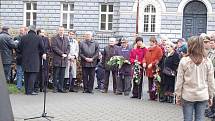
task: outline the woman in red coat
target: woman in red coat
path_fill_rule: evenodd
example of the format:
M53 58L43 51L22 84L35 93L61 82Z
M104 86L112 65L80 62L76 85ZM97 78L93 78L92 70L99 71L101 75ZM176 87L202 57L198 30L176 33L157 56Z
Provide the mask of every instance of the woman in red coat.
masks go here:
M130 57L130 61L133 66L136 60L140 66L141 68L142 66L142 64L144 57L147 51L148 50L144 47L143 46L143 38L141 37L137 37L135 41L136 41L136 47L131 50ZM132 92L133 96L130 98L136 98L141 99L142 87L142 85L143 79L141 75L138 76L141 77L139 81L140 81L139 83L135 82L134 78L133 81L133 87ZM140 74L144 73L142 72L142 68L140 70Z
M152 38L151 36L149 40L150 42L150 47L149 47L147 52L144 58L143 63L143 67L146 68L146 73L148 77L148 82L149 80L148 84L150 85L148 85L150 100L155 100L157 99L156 92L152 91L150 90L152 90L153 80L154 78L153 73L156 69L156 66L159 62L162 57L163 53L161 48L158 46L156 38L153 35Z

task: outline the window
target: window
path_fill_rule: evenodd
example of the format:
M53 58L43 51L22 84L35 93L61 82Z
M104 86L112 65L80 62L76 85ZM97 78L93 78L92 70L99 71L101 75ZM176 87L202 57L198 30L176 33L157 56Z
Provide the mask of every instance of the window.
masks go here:
M100 30L112 30L113 26L113 5L109 5L103 4L100 6Z
M25 26L34 25L36 26L37 10L37 3L33 2L27 2L29 3L25 3L24 6L24 24Z
M74 23L73 25L74 15L74 3L65 3L61 4L61 26L62 26L66 29L74 29Z
M151 4L147 5L144 9L144 32L155 32L156 24L156 8L152 5Z

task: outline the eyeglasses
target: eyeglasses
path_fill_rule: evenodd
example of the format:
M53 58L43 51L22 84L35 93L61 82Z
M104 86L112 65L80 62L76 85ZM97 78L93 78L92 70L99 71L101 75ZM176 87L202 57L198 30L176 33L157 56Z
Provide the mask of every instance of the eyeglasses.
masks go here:
M209 41L204 41L205 44L211 42Z

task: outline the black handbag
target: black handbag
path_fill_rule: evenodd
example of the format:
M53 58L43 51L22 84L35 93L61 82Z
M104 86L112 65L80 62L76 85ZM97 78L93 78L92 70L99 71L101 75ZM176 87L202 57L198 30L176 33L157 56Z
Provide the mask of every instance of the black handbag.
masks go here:
M176 72L172 70L172 69L168 67L164 67L163 72L162 70L163 74L170 76L176 76Z

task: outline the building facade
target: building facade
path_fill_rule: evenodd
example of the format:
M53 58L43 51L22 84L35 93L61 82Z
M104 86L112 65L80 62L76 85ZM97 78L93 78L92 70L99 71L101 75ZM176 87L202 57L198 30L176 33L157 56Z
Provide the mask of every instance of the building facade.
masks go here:
M145 41L152 35L159 36L166 36L172 40L176 40L179 38L187 38L193 35L198 35L201 33L207 33L209 34L215 31L215 0L139 0L139 16L136 15L137 11L138 0L1 0L0 9L0 21L1 25L6 25L16 29L23 25L27 26L33 24L40 28L44 28L50 32L55 32L58 26L64 26L68 30L76 30L78 34L82 34L87 31L93 31L96 33L105 33L113 35L128 37L134 37L136 30L136 20L138 17L138 29L139 35L143 36Z

